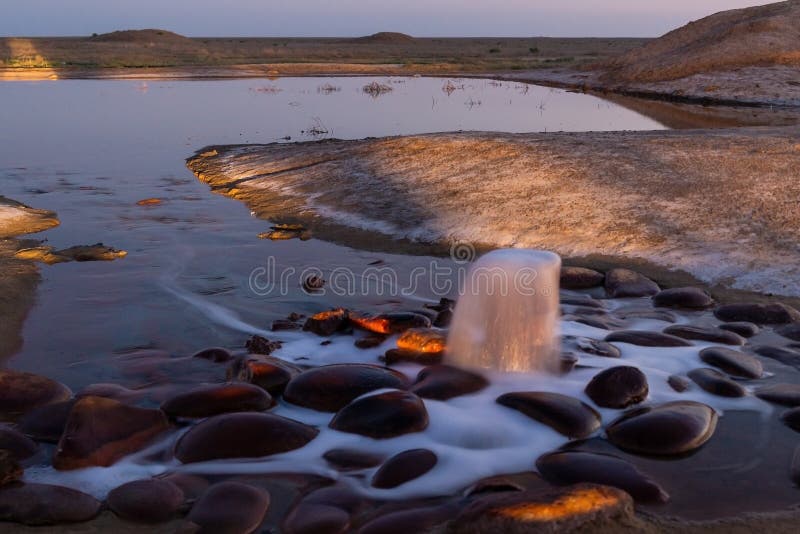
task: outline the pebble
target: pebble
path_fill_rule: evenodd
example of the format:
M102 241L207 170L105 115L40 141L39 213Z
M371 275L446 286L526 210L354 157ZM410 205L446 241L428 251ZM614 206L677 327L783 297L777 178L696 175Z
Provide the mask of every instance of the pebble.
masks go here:
M256 532L266 516L270 503L270 496L268 492L260 488L236 482L227 481L216 484L210 487L202 497L195 503L186 519L192 526L184 530L191 533L191 527L199 527L199 532L211 534L243 534Z
M429 328L432 326L431 321L428 317L417 313L407 312L399 312L397 313L391 313L374 316L362 316L351 314L350 321L357 327L375 333L387 335L402 333L413 328Z
M30 373L5 369L0 371L0 419L13 420L34 409L47 405L67 400L73 396L71 390L64 385L48 378Z
M800 384L774 384L756 389L754 394L759 398L777 404L793 407L800 406Z
M145 479L130 482L111 490L108 495L107 502L112 511L121 518L133 522L151 524L165 522L175 517L184 502L184 493L178 486L166 480L160 479Z
M5 450L17 461L22 461L28 459L38 452L38 445L28 437L10 426L0 424L0 450Z
M678 375L672 375L668 377L667 381L671 388L677 392L684 392L691 388L691 382L688 378Z
M746 395L746 390L739 384L730 379L726 375L715 369L707 368L700 368L689 371L686 375L702 389L715 395L726 397L742 397Z
M376 439L386 439L410 433L423 431L428 425L428 415L422 400L412 393L405 391L390 391L357 399L340 410L329 424L330 428L343 432L358 434Z
M788 348L771 346L760 346L753 349L756 354L779 362L785 365L799 369L800 369L800 352Z
M702 361L714 367L718 368L728 374L736 377L754 379L760 378L763 374L763 365L758 359L750 355L731 349L724 347L710 347L700 351L699 356Z
M100 511L101 503L91 496L73 489L54 485L27 483L5 485L0 488L0 521L8 521L30 525L61 525L66 523L81 522L87 521L95 517Z
M732 304L720 306L714 310L714 315L723 322L738 322L745 321L755 323L760 325L769 324L784 324L800 321L800 312L794 308L780 303L765 304L757 303L745 303L741 304Z
M318 313L308 318L303 326L303 330L312 332L318 335L327 337L339 332L346 330L349 325L349 312L341 307L337 309L331 310Z
M273 396L281 395L292 378L300 374L302 370L296 366L275 357L260 355L251 355L234 359L226 370L226 376L228 380L246 382L258 386Z
M573 290L588 289L602 285L605 279L605 275L595 270L581 267L562 266L560 274L560 287L564 289Z
M745 338L750 338L756 335L760 332L760 328L756 324L742 321L743 322L733 322L723 323L718 327L721 329L733 332Z
M649 297L656 294L661 290L655 282L644 276L636 272L627 269L615 268L607 272L605 278L605 287L608 297L613 298Z
M445 401L453 398L478 392L487 387L489 383L487 379L480 374L447 365L434 365L425 368L419 372L410 390L421 398Z
M602 357L611 358L621 358L621 352L619 348L605 341L581 337L575 339L576 348L582 352Z
M649 391L646 376L637 367L619 366L604 370L594 376L586 387L585 392L589 398L599 406L609 408L621 409L641 402L646 399Z
M504 406L514 409L535 420L552 428L563 435L571 438L582 439L587 437L599 429L601 422L600 416L593 408L577 399L561 394L546 392L515 392L505 394L497 398L496 402Z
M689 340L695 340L730 345L740 346L745 344L746 339L733 332L713 327L703 327L688 325L672 325L662 331L666 334L675 336Z
M397 487L410 481L418 478L432 469L437 464L438 458L432 451L425 449L415 449L402 452L388 459L377 471L372 479L372 486L381 489L388 489Z
M649 347L679 347L692 346L692 343L682 338L667 334L656 332L640 330L626 330L613 332L604 338L606 342L617 342Z
M200 386L174 396L162 403L161 410L171 418L203 418L230 412L265 411L273 405L272 396L259 386L243 383L232 383L230 384L210 385Z
M712 306L716 303L706 292L699 288L690 287L664 289L652 297L655 306L691 309L704 309Z
M381 464L384 460L384 456L370 452L354 449L332 449L323 454L323 458L338 469L344 471L366 469L374 467Z

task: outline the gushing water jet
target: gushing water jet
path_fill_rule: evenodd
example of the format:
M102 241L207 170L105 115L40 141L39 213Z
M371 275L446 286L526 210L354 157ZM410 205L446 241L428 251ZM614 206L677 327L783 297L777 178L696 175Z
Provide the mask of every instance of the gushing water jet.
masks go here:
M447 342L449 363L463 367L488 369L506 372L557 372L560 355L559 317L559 285L561 260L558 255L547 251L524 249L505 249L491 252L483 256L471 266L464 281L462 292L455 309Z

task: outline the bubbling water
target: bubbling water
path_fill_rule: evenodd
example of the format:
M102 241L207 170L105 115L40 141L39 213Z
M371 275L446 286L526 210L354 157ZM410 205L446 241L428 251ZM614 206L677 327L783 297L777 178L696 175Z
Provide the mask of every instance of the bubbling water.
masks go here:
M505 249L491 252L483 256L470 267L455 310L447 343L449 363L460 367L490 369L503 372L555 372L558 367L560 348L559 323L559 285L561 260L558 255L547 251L524 249Z

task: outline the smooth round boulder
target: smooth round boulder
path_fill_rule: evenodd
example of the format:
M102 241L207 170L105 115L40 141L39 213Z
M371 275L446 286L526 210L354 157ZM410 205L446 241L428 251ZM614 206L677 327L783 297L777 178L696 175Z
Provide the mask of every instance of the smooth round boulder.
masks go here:
M660 290L659 286L653 281L637 272L621 268L616 268L608 271L605 276L605 289L609 298L625 298L650 297L658 293Z
M323 454L323 458L329 463L336 467L338 470L345 471L365 469L375 467L384 461L384 456L364 451L352 449L341 449L332 449Z
M226 349L219 347L214 347L202 350L192 355L193 358L205 359L215 363L222 363L227 362L233 358L232 354Z
M419 352L424 353L444 353L446 346L446 337L439 331L429 328L412 328L405 331L397 340L397 346L399 349Z
M653 296L653 303L655 306L687 309L704 309L712 306L716 303L706 292L699 288L693 287L682 287L663 290Z
M386 439L410 433L419 432L428 427L428 415L422 400L412 393L405 391L391 391L364 397L357 399L340 410L330 422L329 427L338 431L357 434L377 439Z
M714 395L726 397L742 397L746 395L746 390L739 384L730 379L726 375L715 369L707 368L698 368L687 373L687 376L702 389Z
M285 452L303 447L317 436L319 431L315 428L296 421L272 414L251 412L219 415L205 420L189 429L178 441L175 446L175 457L183 463L192 463L218 459L239 458L257 458Z
M251 355L243 357L235 358L229 365L226 371L226 378L230 381L238 381L253 384L263 389L273 396L281 395L290 380L302 372L299 367L275 357L263 355Z
M775 329L775 332L784 337L793 341L800 341L800 323L791 323Z
M445 401L453 398L478 392L487 387L489 383L487 379L479 374L448 365L433 365L421 370L410 390L421 398Z
M260 488L236 482L226 481L211 486L201 498L197 500L187 517L189 524L198 526L200 532L219 534L239 534L255 532L264 520L270 505L270 496L268 492Z
M590 317L577 317L573 319L575 322L599 329L604 330L612 330L622 328L626 325L621 319L608 315L610 316Z
M403 349L388 349L382 358L386 365L392 365L403 362L414 363L420 365L435 365L441 363L444 358L444 353L440 352L436 353L432 352L421 352Z
M598 412L578 399L560 394L548 392L513 392L502 395L496 399L497 403L516 410L533 419L552 428L561 434L571 438L580 439L586 438L597 430L601 424L601 418Z
M91 496L82 492L69 488L54 485L26 483L15 483L0 487L0 521L7 521L32 525L61 525L61 524L87 521L98 515L102 504Z
M667 380L669 386L675 391L681 393L686 391L690 389L691 385L691 381L687 378L683 376L677 375L670 375Z
M5 425L0 425L0 451L5 450L17 461L22 461L27 459L37 453L38 449L38 445L31 439L15 429Z
M339 308L338 309L330 310L318 313L308 318L303 326L303 330L312 332L320 336L327 337L344 330L349 326L349 311Z
M767 346L758 346L753 349L755 353L766 358L772 359L788 366L800 369L800 352L785 347Z
M64 385L48 378L30 373L3 369L0 373L0 420L14 420L33 409L47 405L67 400L73 396L70 389Z
M108 467L121 458L144 447L156 436L166 430L169 426L165 414L159 410L151 410L127 405L114 400L101 397L85 397L78 400L72 407L53 459L53 467L60 470L69 470L97 466Z
M677 316L670 311L660 309L638 308L625 308L614 311L616 316L624 320L635 320L640 319L653 320L671 323L677 322Z
M608 358L621 358L621 352L619 348L605 341L604 341L582 337L578 337L575 341L576 348L582 352L596 356Z
M718 328L733 332L744 338L750 338L756 335L760 332L760 328L754 323L742 321L743 322L729 322L720 324Z
M154 524L168 521L175 517L184 501L184 493L180 488L171 482L161 479L143 479L124 484L110 491L107 497L108 506L120 518L137 523Z
M773 403L791 407L800 406L800 384L775 384L762 387L755 390L755 395L759 398Z
M678 455L692 452L707 442L715 431L718 417L715 411L707 405L692 401L675 401L658 406L635 409L623 415L608 426L606 432L609 441L621 449L632 453L659 456Z
M793 408L781 414L781 420L790 428L800 433L800 408Z
M643 503L666 503L669 499L669 495L655 482L646 475L642 473L632 464L613 455L578 451L564 451L546 454L540 457L536 462L537 471L549 482L557 485L569 485L581 483L592 483L615 487L625 491L633 497L635 501Z
M673 325L662 330L666 334L679 337L684 339L738 346L744 345L746 341L744 338L733 332L718 328L687 325Z
M560 274L560 286L562 289L575 290L588 289L602 285L606 276L602 273L592 269L580 267L562 266Z
M287 534L344 534L350 530L350 515L344 510L335 506L321 504L301 502L288 514L283 523L283 532Z
M378 389L408 389L409 380L401 373L387 368L365 364L337 364L312 368L291 379L284 392L284 399L289 403L323 412L336 412L356 398Z
M692 346L692 343L682 338L664 333L641 330L625 330L613 332L606 337L605 342L616 342L648 347L681 347Z
M245 383L229 383L231 384L208 385L200 386L174 396L162 403L161 410L171 418L203 418L230 412L264 411L272 407L273 401L269 393L257 386Z
M758 359L750 355L731 349L724 347L710 347L700 351L699 356L702 361L725 372L730 375L741 378L758 379L763 375L763 365Z
M436 464L438 460L436 454L429 450L425 449L415 449L402 452L392 457L383 464L377 471L372 479L372 486L381 489L388 489L397 487L405 483L420 477L432 469Z
M402 333L413 328L430 328L432 325L430 319L424 315L418 313L408 312L398 312L394 313L381 314L376 316L363 316L352 314L350 316L350 321L357 327L375 333L387 335Z
M739 322L744 321L754 323L760 325L785 324L800 321L800 311L790 306L779 303L764 304L760 303L741 303L720 306L714 310L714 315L720 320L726 322Z
M646 376L637 367L619 366L604 370L594 376L586 387L585 392L592 401L599 406L608 408L621 409L641 402L646 399L649 389Z

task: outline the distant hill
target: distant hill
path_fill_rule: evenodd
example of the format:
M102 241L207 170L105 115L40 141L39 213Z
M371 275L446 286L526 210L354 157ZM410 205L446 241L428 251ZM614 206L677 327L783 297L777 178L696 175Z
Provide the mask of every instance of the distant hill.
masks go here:
M403 33L395 32L380 32L371 35L354 39L353 42L360 43L399 44L407 44L415 41L414 37Z
M617 82L654 82L677 79L705 72L733 70L741 67L782 65L789 66L800 66L800 0L791 0L762 6L721 12L691 23L659 38L642 47L632 50L604 64L607 80Z
M145 29L141 30L129 30L117 31L92 36L90 40L101 42L132 43L162 43L166 44L187 43L192 42L189 38L170 31L155 29Z

